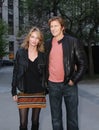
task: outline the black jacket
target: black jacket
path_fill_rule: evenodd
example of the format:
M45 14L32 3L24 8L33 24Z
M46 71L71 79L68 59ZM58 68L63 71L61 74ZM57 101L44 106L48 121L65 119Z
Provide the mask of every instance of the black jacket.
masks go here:
M82 77L86 70L87 66L86 56L84 51L82 43L75 38L69 35L64 35L63 39L62 39L57 43L62 44L63 52L63 56L64 72L65 72L64 83L68 83L68 82L70 79L76 84ZM49 56L52 45L51 42L52 44L52 40L53 36L52 38L48 40L45 44L46 58L47 63L46 64L46 75L48 81L49 72L48 71L49 60ZM77 65L77 70L75 69L75 65Z
M24 74L26 71L28 67L28 50L26 50L22 48L21 48L17 51L16 56L16 58L15 59L13 72L12 83L12 91L11 91L13 96L17 94L17 89L21 91L22 92L26 92L25 88L24 79ZM40 74L41 72L42 78L41 76L42 83L42 87L44 87L45 77L45 58L44 53L40 52L38 54L38 67Z

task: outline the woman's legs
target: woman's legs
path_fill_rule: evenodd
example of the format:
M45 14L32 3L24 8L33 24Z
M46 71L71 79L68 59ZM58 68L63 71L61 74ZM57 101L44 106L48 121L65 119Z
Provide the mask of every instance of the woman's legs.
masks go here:
M28 120L28 115L29 109L27 108L23 108L25 109L19 109L20 125L20 130L27 130ZM41 108L33 108L32 111L32 119L31 117L32 122L32 126L31 130L38 130L39 124L39 117Z
M32 111L32 120L31 118L32 122L32 126L31 130L38 130L39 124L39 117L41 108L33 108Z
M20 121L20 130L27 130L28 118L28 113L29 109L27 108L22 108L24 109L19 109L19 113Z

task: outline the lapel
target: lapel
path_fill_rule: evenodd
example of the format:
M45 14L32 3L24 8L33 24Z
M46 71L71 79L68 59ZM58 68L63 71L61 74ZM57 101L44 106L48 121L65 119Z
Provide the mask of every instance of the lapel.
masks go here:
M63 40L62 38L59 42L58 40L59 44L62 43L63 51L63 55L65 59L69 54L70 52L70 45L68 44L70 44L67 36L65 34L63 38Z
M28 48L27 50L25 49L24 48L23 55L23 60L24 64L28 67Z

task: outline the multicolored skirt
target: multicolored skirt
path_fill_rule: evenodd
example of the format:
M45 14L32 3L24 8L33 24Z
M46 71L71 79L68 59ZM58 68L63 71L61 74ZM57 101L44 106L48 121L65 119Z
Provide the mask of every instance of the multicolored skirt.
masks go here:
M46 106L46 98L44 93L29 94L26 93L20 93L16 96L18 96L18 99L17 104L19 109L24 108L45 108Z

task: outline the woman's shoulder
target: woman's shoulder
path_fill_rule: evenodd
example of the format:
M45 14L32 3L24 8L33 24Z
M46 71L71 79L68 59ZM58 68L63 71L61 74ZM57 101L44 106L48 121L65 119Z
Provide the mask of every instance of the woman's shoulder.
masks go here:
M17 51L17 53L22 54L26 52L26 49L25 49L21 47L19 47Z
M45 53L44 52L39 52L38 55L39 62L40 61L44 62L45 60Z
M45 56L45 52L38 52L38 56L40 57L44 57Z

